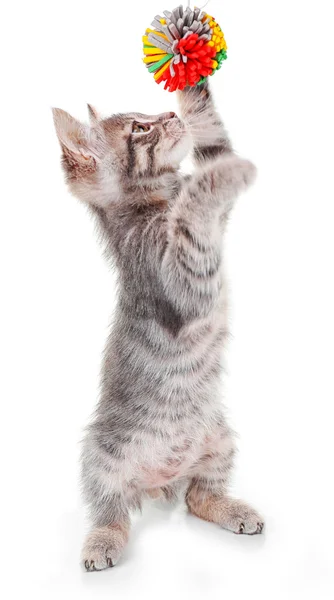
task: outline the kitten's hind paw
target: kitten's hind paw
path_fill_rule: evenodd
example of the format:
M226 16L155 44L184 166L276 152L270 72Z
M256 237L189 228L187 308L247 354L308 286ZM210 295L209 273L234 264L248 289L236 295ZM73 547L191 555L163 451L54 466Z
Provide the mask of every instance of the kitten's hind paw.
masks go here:
M119 525L107 526L95 529L87 537L82 553L82 565L87 572L98 571L113 567L119 559L121 555L128 538L128 533L126 529Z
M222 527L231 531L237 534L245 534L252 535L262 533L264 526L264 521L257 511L245 503L227 496L219 496L209 495L203 498L195 488L189 491L187 495L187 504L191 513L201 518L218 524Z
M238 500L230 499L226 499L222 506L220 524L222 527L230 530L237 534L242 534L253 535L262 533L264 526L264 521L257 511L245 503Z

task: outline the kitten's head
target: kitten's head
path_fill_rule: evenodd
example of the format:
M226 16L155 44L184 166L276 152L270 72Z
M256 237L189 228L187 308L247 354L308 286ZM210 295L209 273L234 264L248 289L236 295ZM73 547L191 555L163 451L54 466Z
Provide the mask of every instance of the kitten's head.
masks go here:
M53 109L56 130L63 152L62 163L70 189L80 199L93 204L105 205L121 197L122 188L129 188L152 183L163 174L175 171L188 152L191 144L189 135L186 131L183 123L173 112L165 113L155 116L136 113L120 114L101 120L95 110L89 106L90 126L81 123L61 109Z

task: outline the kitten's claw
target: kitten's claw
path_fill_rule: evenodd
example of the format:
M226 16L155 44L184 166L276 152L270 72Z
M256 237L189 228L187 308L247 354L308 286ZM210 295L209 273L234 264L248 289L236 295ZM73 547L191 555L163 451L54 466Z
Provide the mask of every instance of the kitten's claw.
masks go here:
M95 565L94 561L90 561L86 560L84 563L84 568L85 566L86 571L90 572L91 571L96 571Z
M238 534L243 534L244 532L245 527L243 523L241 523L239 529Z
M262 533L264 526L264 522L260 522L262 523L258 523L257 526L257 531L254 533L258 534Z

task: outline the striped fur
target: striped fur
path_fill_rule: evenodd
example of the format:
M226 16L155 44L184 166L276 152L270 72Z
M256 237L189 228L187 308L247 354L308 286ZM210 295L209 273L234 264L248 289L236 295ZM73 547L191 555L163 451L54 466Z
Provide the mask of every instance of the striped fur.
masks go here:
M202 518L214 521L237 532L256 533L262 529L262 521L255 511L226 497L235 451L234 439L223 415L220 393L222 364L221 351L227 336L227 303L223 264L222 238L226 221L237 195L252 182L255 172L252 164L235 156L224 128L215 111L207 85L197 90L186 90L180 99L183 122L170 113L156 117L141 115L120 115L101 121L93 110L93 128L85 128L60 110L55 115L56 127L64 153L63 162L68 182L73 192L90 205L98 220L107 250L118 272L118 301L104 355L100 398L93 420L87 430L82 453L82 477L84 498L90 509L93 531L88 537L83 552L83 561L87 570L103 569L116 563L128 538L129 512L139 506L145 495L173 497L178 488L188 488L186 500L190 510ZM193 138L196 167L193 176L182 178L177 165L189 149L189 137ZM137 135L132 132L133 122L146 124L148 130ZM201 124L204 118L206 130Z

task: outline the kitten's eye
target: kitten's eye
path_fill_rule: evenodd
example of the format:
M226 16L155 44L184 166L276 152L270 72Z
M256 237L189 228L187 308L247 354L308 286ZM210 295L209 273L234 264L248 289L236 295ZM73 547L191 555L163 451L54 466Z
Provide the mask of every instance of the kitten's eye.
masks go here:
M135 122L133 123L132 132L135 133L145 133L151 130L151 126L152 125L140 123L139 122Z

